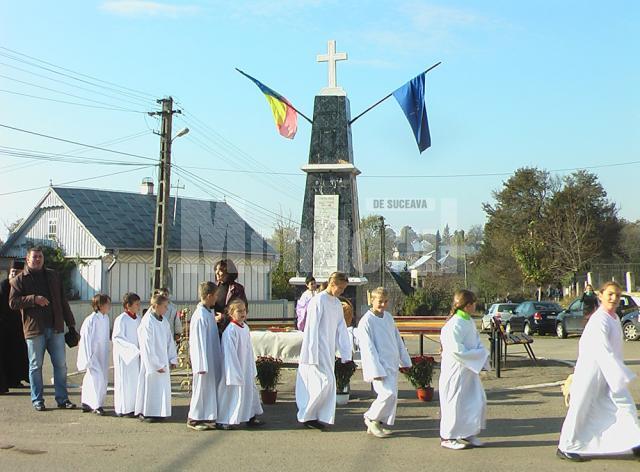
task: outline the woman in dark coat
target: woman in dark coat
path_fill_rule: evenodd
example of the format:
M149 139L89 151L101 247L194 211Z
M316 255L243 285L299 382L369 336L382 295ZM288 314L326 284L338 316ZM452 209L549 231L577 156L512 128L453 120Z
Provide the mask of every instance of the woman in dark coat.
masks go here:
M0 282L0 393L6 393L8 388L24 387L20 381L28 381L28 360L27 347L24 337L21 313L10 308L9 303L10 286L9 279L14 277L20 273L24 267L24 263L20 261L14 261L9 271L9 277Z
M223 259L215 264L215 273L217 289L216 292L216 299L214 309L220 332L224 331L229 322L229 319L226 314L226 308L231 301L235 299L243 300L248 310L248 304L244 288L240 283L236 282L238 275L238 270L232 260L228 259Z

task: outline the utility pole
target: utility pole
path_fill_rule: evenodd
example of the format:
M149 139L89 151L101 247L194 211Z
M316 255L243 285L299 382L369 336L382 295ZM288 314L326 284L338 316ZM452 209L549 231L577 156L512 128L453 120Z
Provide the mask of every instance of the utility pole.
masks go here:
M385 277L385 265L386 267L385 258L385 244L386 240L385 227L385 220L383 216L380 216L379 220L380 222L380 279L380 283L382 287L384 287Z
M168 237L169 231L168 218L170 190L172 127L172 117L174 113L181 113L181 110L173 110L173 101L172 97L156 100L162 107L162 111L147 113L151 116L162 115L162 126L159 134L161 139L156 210L153 252L154 269L153 274L153 290L168 286L169 273L168 262Z

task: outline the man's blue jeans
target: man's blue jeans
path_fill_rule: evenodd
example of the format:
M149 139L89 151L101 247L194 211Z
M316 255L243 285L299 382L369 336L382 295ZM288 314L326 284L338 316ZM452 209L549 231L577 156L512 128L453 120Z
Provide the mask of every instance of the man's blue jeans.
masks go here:
M67 370L65 354L65 344L64 333L55 333L53 329L47 328L43 334L32 338L26 339L28 349L29 363L29 379L31 391L31 397L32 403L44 403L42 369L45 350L49 352L54 372L55 400L59 406L68 399L67 384Z

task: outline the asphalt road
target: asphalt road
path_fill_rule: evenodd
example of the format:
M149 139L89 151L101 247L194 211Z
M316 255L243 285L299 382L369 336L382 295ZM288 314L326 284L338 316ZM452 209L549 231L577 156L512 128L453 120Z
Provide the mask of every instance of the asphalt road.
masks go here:
M562 422L566 413L559 387L552 384L565 378L572 368L553 360L574 361L577 353L577 338L562 340L549 337L535 337L534 347L537 357L544 358L536 368L517 348L499 380L490 371L483 379L488 398L488 424L482 438L487 443L485 448L459 451L444 450L438 445L439 407L437 400L426 403L418 401L412 388L405 380L401 379L398 415L393 438L379 439L366 435L361 416L374 398L358 371L352 383L354 399L346 406L337 408L336 424L328 433L301 429L295 421L296 408L293 393L295 370L287 369L280 385L277 405L265 405L265 428L251 430L195 432L185 427L189 398L178 390L180 375L174 375L175 390L173 418L164 424L145 424L133 419L122 419L111 416L99 417L74 411L52 410L40 413L31 408L27 390L14 390L8 395L0 397L0 471L69 470L151 470L156 471L201 470L241 471L248 470L281 471L393 471L397 470L540 471L638 471L639 461L624 459L601 459L579 464L563 462L554 456ZM640 375L640 342L625 343L625 357L631 368ZM633 398L640 401L640 380L632 384ZM71 388L71 399L79 404L79 388ZM76 349L69 351L69 367L75 365ZM47 405L55 405L50 387L47 391ZM81 375L70 377L70 383L81 384ZM426 343L427 350L437 351L437 343ZM417 346L416 340L409 340L409 346L415 353ZM111 413L112 393L107 397L107 408Z

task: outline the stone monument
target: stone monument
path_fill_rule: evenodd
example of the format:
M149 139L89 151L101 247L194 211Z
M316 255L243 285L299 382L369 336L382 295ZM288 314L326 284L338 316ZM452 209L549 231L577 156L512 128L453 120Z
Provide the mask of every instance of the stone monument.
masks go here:
M328 41L328 54L317 55L317 62L328 62L328 86L322 89L315 98L311 138L308 164L301 167L307 174L300 233L300 256L298 276L289 280L293 285L304 285L305 276L312 274L318 282L324 282L333 271L340 271L349 275L349 286L343 295L351 300L357 312L366 299L357 288L367 283L363 273L359 228L359 215L356 177L360 172L354 165L350 121L350 105L344 89L337 84L336 62L347 59L347 54L336 52L335 41Z

